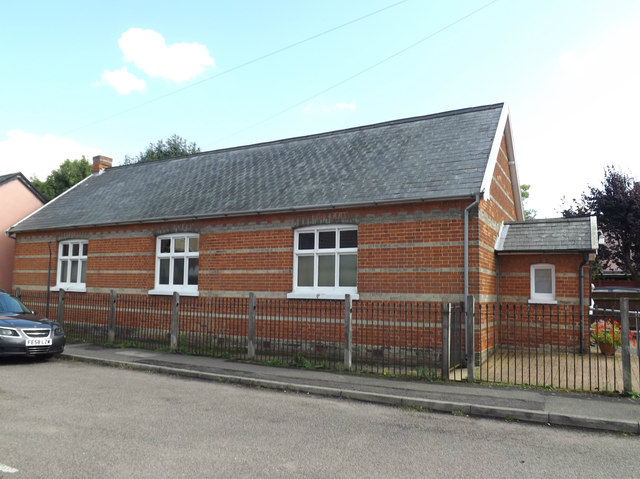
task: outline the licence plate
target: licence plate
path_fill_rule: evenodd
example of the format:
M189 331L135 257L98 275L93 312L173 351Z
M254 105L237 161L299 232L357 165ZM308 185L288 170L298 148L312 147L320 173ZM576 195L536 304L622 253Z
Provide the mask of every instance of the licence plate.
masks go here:
M35 339L26 339L26 345L27 347L32 346L44 346L51 345L52 343L52 339L50 338L39 338Z

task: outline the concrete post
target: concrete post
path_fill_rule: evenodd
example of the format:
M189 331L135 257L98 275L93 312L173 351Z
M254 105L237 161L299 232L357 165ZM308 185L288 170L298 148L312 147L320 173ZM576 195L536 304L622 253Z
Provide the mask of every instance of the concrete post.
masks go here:
M251 360L255 358L256 351L255 346L256 317L256 300L255 293L251 292L249 295L248 327L248 329L247 359Z
M465 299L465 321L467 368L467 378L468 382L474 382L475 362L475 327L474 322L475 304L473 295L468 295Z
M59 289L58 303L57 318L57 322L62 325L63 324L64 314L64 309L65 293L64 289Z
M344 353L344 368L347 372L351 369L352 365L352 300L350 294L345 294L345 330Z
M624 393L629 395L632 391L631 361L630 354L629 334L630 330L629 325L629 298L620 298L620 307L622 343L621 345L622 349L623 386Z
M170 350L177 351L179 344L179 320L178 322L179 314L179 293L175 292L173 294L172 306L171 323Z
M451 303L442 303L442 364L441 375L443 381L448 381L450 368L450 350L451 328Z
M115 333L116 311L116 294L114 290L110 290L110 311L108 327L108 342L112 344L115 342Z
M16 298L21 301L21 289L20 287L16 287Z

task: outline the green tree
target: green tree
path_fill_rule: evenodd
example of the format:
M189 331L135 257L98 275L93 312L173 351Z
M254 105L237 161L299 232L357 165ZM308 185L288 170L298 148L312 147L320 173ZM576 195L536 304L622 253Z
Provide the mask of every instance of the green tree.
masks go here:
M175 134L165 141L160 139L157 143L150 143L146 150L135 156L125 155L125 159L124 164L131 164L158 160L168 158L183 156L200 152L200 148L193 142L189 143L178 135Z
M579 200L574 199L574 205L564 209L562 213L564 217L596 215L599 229L604 234L605 244L600 246L598 253L599 260L604 264L614 265L630 275L634 281L640 281L640 183L630 176L626 174L615 170L614 166L607 166L605 170L604 179L601 187L588 187L588 191L581 196Z
M47 200L51 200L79 182L91 174L92 166L83 155L80 160L65 160L58 169L52 171L47 177L45 181L41 181L35 176L29 180Z
M527 184L520 184L521 195L523 208L524 219L527 220L535 219L537 212L535 209L525 209L525 204L528 199L530 195L529 190L531 185Z

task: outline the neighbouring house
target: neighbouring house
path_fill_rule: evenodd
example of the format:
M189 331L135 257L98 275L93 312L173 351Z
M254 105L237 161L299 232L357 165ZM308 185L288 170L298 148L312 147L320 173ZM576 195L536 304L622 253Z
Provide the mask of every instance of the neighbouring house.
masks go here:
M23 174L19 172L0 176L0 227L3 232L20 220L42 206L47 201ZM1 234L0 239L0 289L10 292L12 285L15 243L14 239Z
M11 227L7 233L17 241L14 286L26 291L47 289L47 255L50 246L55 255L52 289L86 293L115 292L128 295L245 296L251 291L258 297L296 301L352 298L361 301L418 302L461 302L468 293L479 304L588 304L590 256L597 250L597 227L593 218L547 220L524 222L508 109L504 104L494 104L283 140L199 153L184 157L112 168L105 157L94 157L94 173L32 215Z

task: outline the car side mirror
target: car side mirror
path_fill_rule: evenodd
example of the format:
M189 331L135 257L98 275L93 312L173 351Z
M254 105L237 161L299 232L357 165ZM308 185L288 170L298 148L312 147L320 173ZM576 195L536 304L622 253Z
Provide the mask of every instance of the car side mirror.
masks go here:
M37 312L35 310L31 310L30 313L34 315L37 315Z

